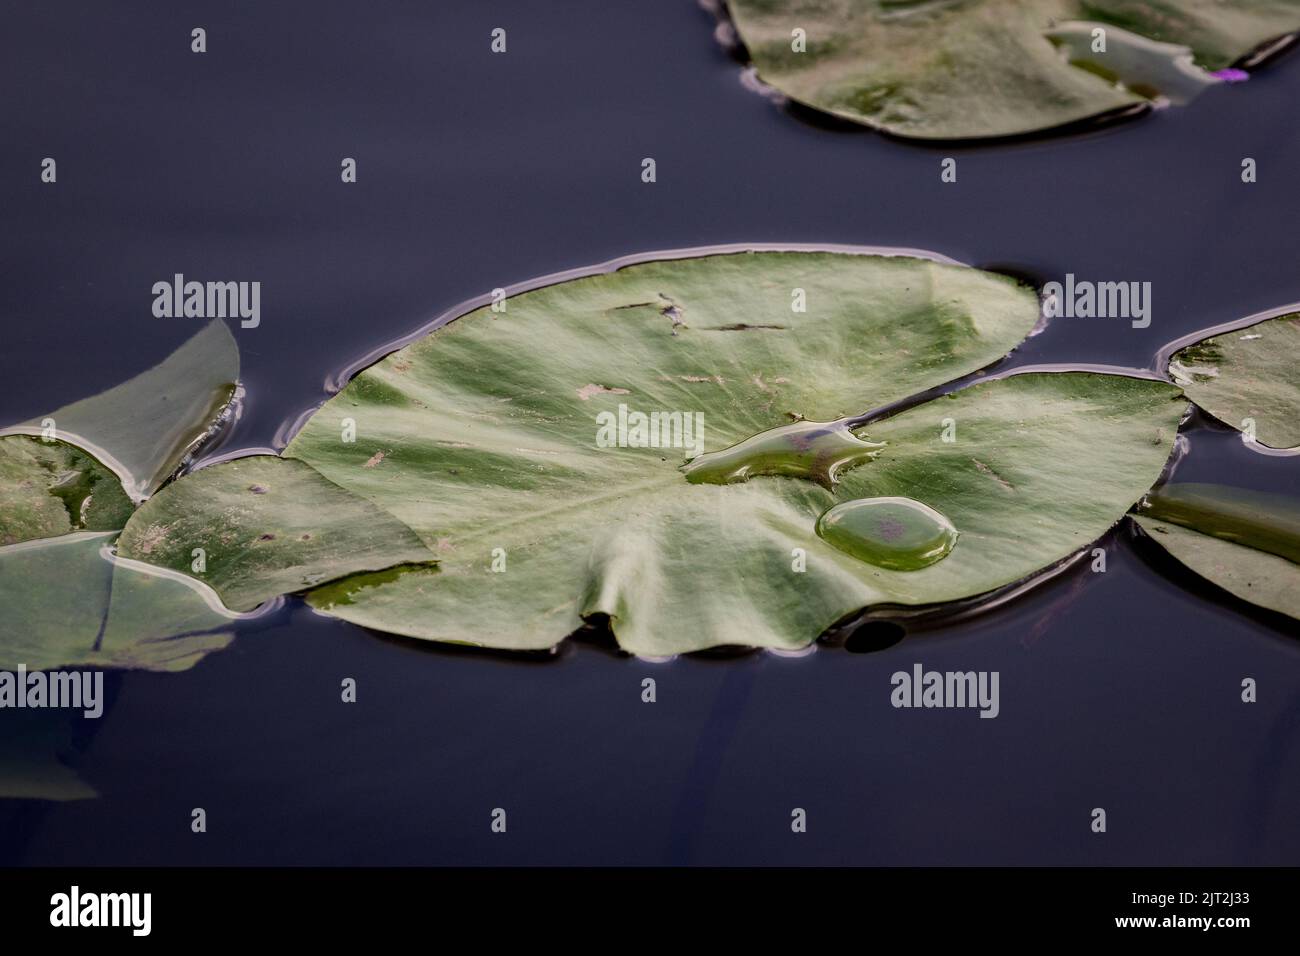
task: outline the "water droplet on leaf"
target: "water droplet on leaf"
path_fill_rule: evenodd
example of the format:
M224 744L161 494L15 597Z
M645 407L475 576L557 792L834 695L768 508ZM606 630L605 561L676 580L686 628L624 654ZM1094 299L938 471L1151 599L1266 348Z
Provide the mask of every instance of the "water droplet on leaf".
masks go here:
M959 533L945 516L921 502L906 497L880 497L843 502L826 511L819 519L816 528L818 535L839 550L859 559L888 570L909 571L927 567L946 557L954 547Z
M837 422L800 421L766 430L725 449L700 455L681 467L689 482L696 483L726 484L745 481L752 477L763 475L805 478L816 482L829 489L833 487L841 471L874 457L885 445L856 438L848 426Z

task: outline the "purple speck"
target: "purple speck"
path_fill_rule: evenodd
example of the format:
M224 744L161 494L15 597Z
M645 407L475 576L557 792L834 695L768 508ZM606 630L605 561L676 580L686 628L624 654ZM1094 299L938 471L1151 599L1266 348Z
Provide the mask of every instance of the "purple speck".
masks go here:
M896 519L887 517L880 520L877 526L877 531L881 539L887 542L893 542L899 539L905 534L906 530L905 526Z
M1249 79L1249 75L1246 71L1234 68L1228 68L1212 72L1210 75L1224 82L1233 83L1243 82Z

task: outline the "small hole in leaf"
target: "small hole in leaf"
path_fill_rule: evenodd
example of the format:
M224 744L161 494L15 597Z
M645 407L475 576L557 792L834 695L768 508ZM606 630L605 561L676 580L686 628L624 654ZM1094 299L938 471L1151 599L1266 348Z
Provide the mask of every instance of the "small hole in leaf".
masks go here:
M880 651L893 646L902 641L907 632L901 625L891 621L869 621L857 628L846 640L844 646L849 653L870 653Z

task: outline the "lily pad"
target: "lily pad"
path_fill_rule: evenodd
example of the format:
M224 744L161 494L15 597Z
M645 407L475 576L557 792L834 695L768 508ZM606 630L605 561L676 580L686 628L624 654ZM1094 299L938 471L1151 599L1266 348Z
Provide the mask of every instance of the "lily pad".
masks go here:
M128 495L136 501L146 496L172 475L189 451L206 436L228 406L236 390L239 372L239 353L233 337L223 322L213 320L161 363L126 382L100 394L78 401L25 424L2 429L0 434L46 434L52 426L54 437L86 450L119 475Z
M209 466L173 482L139 508L116 543L120 556L192 574L200 548L203 571L196 575L218 593L227 607L245 612L273 597L310 588L336 578L402 563L430 561L434 558L415 533L377 506L337 486L301 462L270 456L253 456Z
M1053 128L1115 111L1141 108L1157 95L1181 101L1217 79L1202 71L1226 68L1266 42L1300 30L1300 10L1284 0L1141 2L1130 0L729 0L728 8L761 78L794 100L827 113L910 138L955 139L1008 136ZM1093 29L1105 30L1105 51L1095 50Z
M1025 577L1088 544L1116 521L1157 480L1186 404L1168 383L1086 373L1021 375L977 385L871 424L857 438L885 444L838 477L820 467L794 478L787 460L763 446L769 471L718 469L718 483L689 481L682 462L703 450L719 451L790 420L829 423L906 398L988 364L1030 330L1039 314L1036 295L999 276L912 259L789 253L728 256L646 264L529 292L510 300L505 313L479 309L364 370L310 420L285 451L399 517L439 553L438 569L396 569L349 578L307 595L314 607L362 625L418 638L510 648L551 648L591 617L608 616L620 646L637 654L664 655L729 644L793 648L804 646L844 616L876 603L927 604L978 595ZM816 532L818 517L838 501L875 496L909 496L951 518L960 537L948 557L919 571L874 567L824 542ZM632 438L638 413L683 426L656 447L637 447ZM807 313L791 313L791 288L806 293ZM355 424L356 442L341 441L340 423ZM824 441L815 427L797 440Z
M1151 539L1191 570L1243 600L1300 619L1300 505L1296 498L1216 485L1181 483L1168 485L1152 493L1133 517Z
M22 664L32 671L66 667L130 668L163 671L186 670L208 653L225 647L232 639L229 629L235 616L223 610L215 599L205 600L201 586L178 575L164 576L154 569L113 561L105 552L114 532L72 534L0 548L0 604L7 624L0 632L0 669L11 670Z
M63 442L48 442L25 436L0 436L0 545L9 545L33 539L56 536L79 530L117 530L125 524L133 508L115 475L89 454Z
M1291 313L1205 339L1176 352L1170 360L1169 373L1195 404L1238 431L1253 428L1255 439L1269 448L1292 448L1300 446L1300 373L1297 369L1297 358L1300 354L1300 313Z

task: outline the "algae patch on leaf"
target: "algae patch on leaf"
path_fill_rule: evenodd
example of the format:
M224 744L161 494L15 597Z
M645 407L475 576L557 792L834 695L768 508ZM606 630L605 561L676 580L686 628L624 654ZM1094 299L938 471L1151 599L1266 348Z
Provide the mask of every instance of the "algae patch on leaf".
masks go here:
M81 531L117 530L124 526L133 509L116 475L88 453L68 444L19 435L0 436L0 546Z

